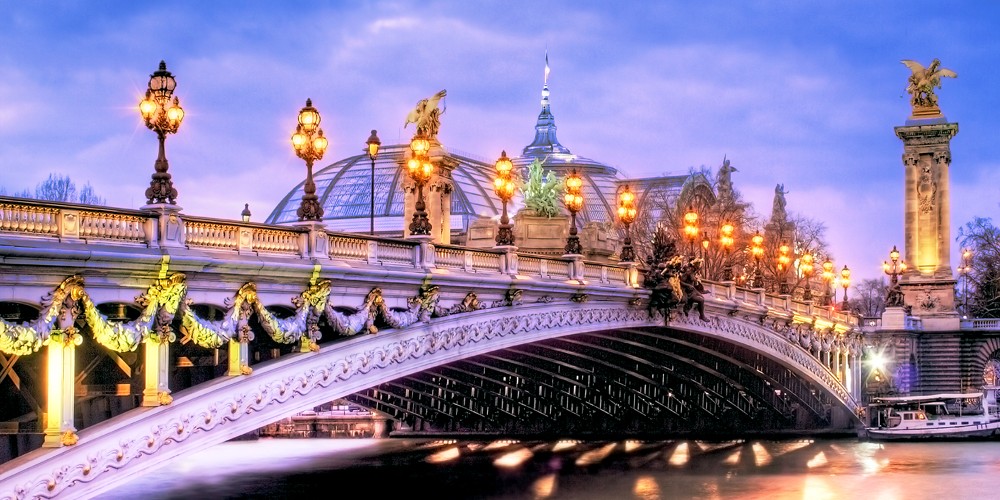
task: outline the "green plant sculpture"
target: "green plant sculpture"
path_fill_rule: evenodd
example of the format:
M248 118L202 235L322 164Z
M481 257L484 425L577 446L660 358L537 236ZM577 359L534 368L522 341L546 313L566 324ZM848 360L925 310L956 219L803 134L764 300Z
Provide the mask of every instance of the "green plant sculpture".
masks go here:
M543 173L542 163L536 159L528 166L528 178L522 189L526 209L539 216L552 217L559 215L560 211L557 205L563 182L551 171Z

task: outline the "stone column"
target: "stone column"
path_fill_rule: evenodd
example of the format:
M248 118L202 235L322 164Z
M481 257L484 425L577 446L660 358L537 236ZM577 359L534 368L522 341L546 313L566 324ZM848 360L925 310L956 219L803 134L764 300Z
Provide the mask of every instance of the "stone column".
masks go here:
M955 282L950 263L950 246L952 239L950 231L950 140L958 131L958 124L949 122L939 113L935 116L909 119L904 126L894 128L896 135L903 141L904 149L902 159L905 171L905 210L904 225L905 261L910 265L899 280L905 304L911 307L914 315L922 319L924 331L950 331L959 329L959 318L955 305Z
M77 439L74 426L75 368L75 347L82 342L82 336L76 333L73 328L68 329L51 334L48 341L47 356L47 385L46 392L47 404L43 446L49 448L75 444Z
M152 407L169 404L172 400L168 383L169 369L169 343L168 339L162 339L154 334L150 336L144 341L145 351L145 386L141 406Z

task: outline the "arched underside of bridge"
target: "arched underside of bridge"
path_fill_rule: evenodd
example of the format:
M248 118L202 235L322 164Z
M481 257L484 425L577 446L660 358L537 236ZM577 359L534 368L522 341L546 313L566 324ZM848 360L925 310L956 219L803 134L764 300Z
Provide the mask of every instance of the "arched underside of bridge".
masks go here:
M830 410L848 411L849 396L830 371L803 349L757 321L730 315L714 315L707 321L676 317L666 328L662 318L651 318L645 309L615 301L580 303L567 301L488 309L435 319L375 335L359 335L323 345L318 352L291 354L256 365L251 375L218 378L175 393L171 405L134 409L80 431L76 445L36 450L0 466L0 499L56 495L65 491L78 498L96 495L172 458L204 449L328 401L348 397L420 431L521 432L583 435L596 432L647 434L682 431L825 428L831 426Z
M722 436L733 433L818 429L830 427L830 409L840 404L831 395L775 359L727 339L703 333L667 327L645 327L592 332L545 340L472 357L406 376L348 396L348 400L390 416L401 425L402 432L449 433L500 433L506 435L548 434L562 436L611 435L661 436L688 433Z

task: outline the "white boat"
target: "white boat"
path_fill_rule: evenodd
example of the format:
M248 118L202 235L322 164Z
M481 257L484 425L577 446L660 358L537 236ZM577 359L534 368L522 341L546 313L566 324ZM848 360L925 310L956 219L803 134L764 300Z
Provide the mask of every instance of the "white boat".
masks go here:
M866 412L869 422L859 433L860 437L872 440L955 440L1000 439L1000 410L997 403L997 393L1000 386L988 386L980 392L966 393L948 393L914 396L874 397Z

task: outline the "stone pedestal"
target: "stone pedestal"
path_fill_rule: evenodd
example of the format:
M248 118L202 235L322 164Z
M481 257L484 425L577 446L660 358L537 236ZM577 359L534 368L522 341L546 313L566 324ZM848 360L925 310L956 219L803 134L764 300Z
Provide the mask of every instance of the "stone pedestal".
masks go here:
M592 221L585 224L579 234L584 257L589 260L608 262L611 256L615 254L619 246L619 237L612 224Z
M905 310L901 307L887 307L882 315L881 322L881 328L885 330L901 330L905 328Z
M513 229L516 243L520 251L551 256L560 256L564 254L569 231L569 217L564 215L550 217L538 216L529 211L521 210L513 218Z
M494 219L486 217L480 217L470 222L466 240L466 246L474 248L491 248L496 246L496 237L500 223Z

